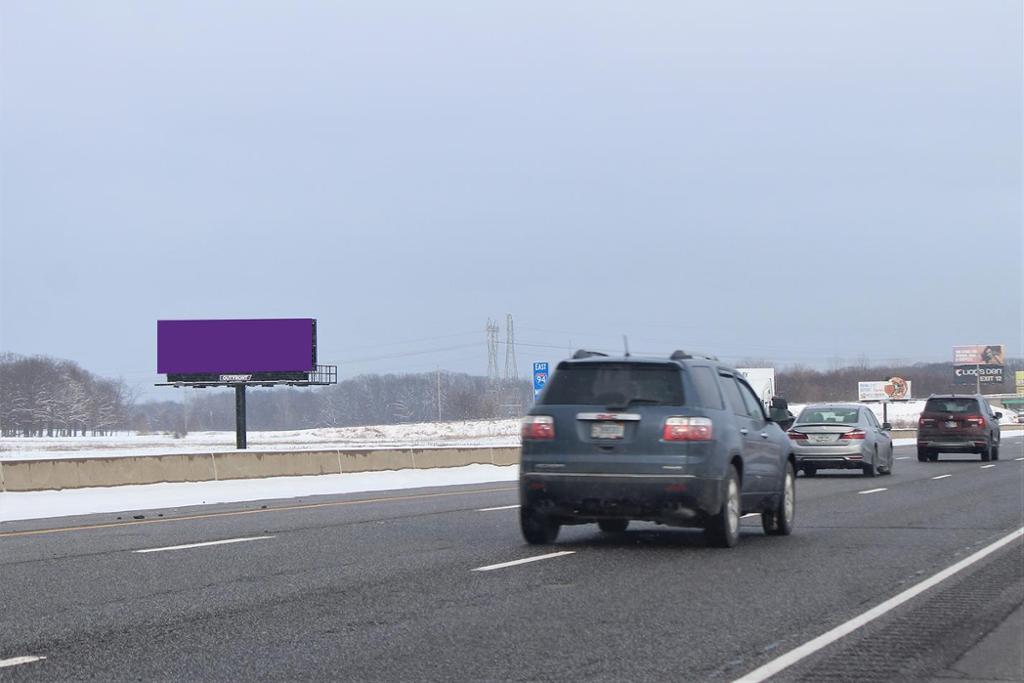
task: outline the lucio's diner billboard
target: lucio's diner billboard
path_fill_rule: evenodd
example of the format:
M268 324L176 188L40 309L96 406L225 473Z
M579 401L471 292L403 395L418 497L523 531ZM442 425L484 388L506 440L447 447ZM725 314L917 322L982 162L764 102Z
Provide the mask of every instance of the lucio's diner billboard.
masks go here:
M953 347L954 383L961 384L1001 383L1004 381L1005 347L1001 343L992 345L966 345Z

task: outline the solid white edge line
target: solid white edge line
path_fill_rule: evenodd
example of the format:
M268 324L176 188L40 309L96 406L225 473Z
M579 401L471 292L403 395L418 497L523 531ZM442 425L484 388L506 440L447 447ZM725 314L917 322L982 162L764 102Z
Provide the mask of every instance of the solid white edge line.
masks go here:
M996 467L996 465L994 464L990 464L986 465L982 465L980 468L981 469L986 469Z
M46 656L23 656L0 660L0 668L15 666L34 662L38 661L45 660Z
M519 503L514 505L509 505L505 506L493 507L479 509L475 510L479 512L498 511L503 510L516 509L520 507Z
M480 567L470 570L481 572L494 570L538 561L573 554L577 551L561 551L553 553L516 560L497 564Z
M758 683L774 675L892 610L1006 545L1024 536L1024 526L1009 534L942 571L902 592L871 609L857 616L737 679L732 683Z
M155 548L143 549L132 551L135 553L148 553L212 546L225 544L229 544L269 539L275 537L272 535L238 538L214 541Z
M867 494L885 491L888 490L886 487L879 487L881 488L870 489L866 490L858 491L858 494Z
M949 474L945 474L941 475L935 476L930 479L934 480L938 480L951 477L953 475Z

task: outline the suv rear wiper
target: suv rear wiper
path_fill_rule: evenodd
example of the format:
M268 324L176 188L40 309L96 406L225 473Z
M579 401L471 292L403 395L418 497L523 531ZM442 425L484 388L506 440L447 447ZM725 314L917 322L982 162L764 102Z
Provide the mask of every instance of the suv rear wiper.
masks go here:
M645 397L633 397L626 402L625 404L612 406L613 405L605 406L610 410L616 410L625 409L634 404L644 404L655 405L663 403L660 399L649 398Z

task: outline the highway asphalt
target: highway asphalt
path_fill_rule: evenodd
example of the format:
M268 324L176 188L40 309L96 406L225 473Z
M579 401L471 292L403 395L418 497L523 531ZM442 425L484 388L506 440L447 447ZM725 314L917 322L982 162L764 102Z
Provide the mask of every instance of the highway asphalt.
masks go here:
M0 523L0 680L244 680L248 679L433 680L734 680L774 661L1024 526L1024 439L1007 439L999 462L982 464L977 457L943 456L938 463L917 463L912 447L898 447L894 475L871 478L840 471L797 480L797 528L791 537L766 537L756 516L745 520L740 545L730 550L707 548L699 531L635 524L622 535L602 535L594 525L564 528L555 546L527 547L518 533L515 485L503 483ZM1019 537L934 586L778 673L772 680L928 680L971 675L958 669L988 635L1012 629L1024 597L1024 553Z

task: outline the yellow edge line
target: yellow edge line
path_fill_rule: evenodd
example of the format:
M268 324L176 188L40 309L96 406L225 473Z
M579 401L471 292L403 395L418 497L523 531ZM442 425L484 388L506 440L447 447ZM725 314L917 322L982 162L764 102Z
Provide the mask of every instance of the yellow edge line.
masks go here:
M477 489L470 491L450 492L389 497L304 504L235 511L217 512L176 517L118 522L10 532L0 532L0 538L27 536L141 525L235 516L263 513L368 504L396 501L448 497L497 492L512 491L516 488L499 488Z

